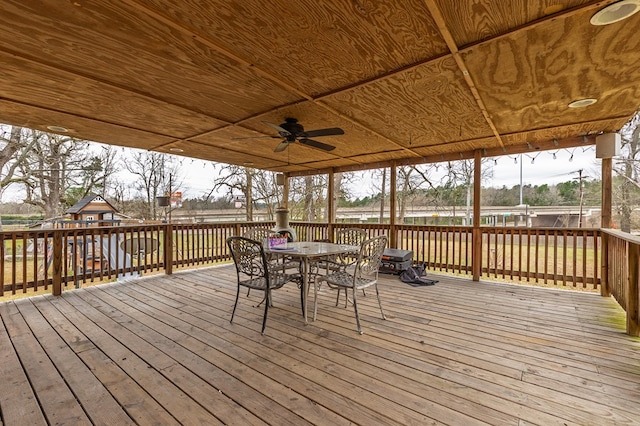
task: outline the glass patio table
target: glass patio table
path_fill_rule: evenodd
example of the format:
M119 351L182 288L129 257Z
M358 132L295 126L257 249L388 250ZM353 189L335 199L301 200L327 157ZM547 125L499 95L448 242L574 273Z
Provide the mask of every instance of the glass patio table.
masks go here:
M302 307L305 324L307 324L307 297L311 272L310 268L311 260L316 259L327 258L334 255L356 252L359 250L359 246L321 242L289 242L284 245L270 248L265 245L264 249L266 253L279 254L300 260L303 267L301 293Z

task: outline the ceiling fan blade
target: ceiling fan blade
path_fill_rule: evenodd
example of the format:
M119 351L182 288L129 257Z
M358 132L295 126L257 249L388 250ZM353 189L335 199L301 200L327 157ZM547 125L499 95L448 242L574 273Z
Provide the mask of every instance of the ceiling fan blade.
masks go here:
M282 127L278 125L265 121L263 121L261 122L277 130L280 136L286 138L286 137L291 135L291 133Z
M306 138L302 138L298 140L300 143L308 146L326 151L331 151L336 148L334 146L322 143L321 142Z
M341 135L345 133L343 129L339 128L328 128L324 129L320 129L303 132L306 137L332 136L333 135Z
M288 146L290 142L287 141L287 140L283 140L275 149L274 152L281 152L285 150Z

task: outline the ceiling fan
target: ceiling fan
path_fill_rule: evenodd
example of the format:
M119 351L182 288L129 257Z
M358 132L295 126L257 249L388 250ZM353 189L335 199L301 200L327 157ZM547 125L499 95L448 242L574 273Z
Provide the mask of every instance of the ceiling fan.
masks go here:
M274 152L283 152L288 146L288 145L297 141L301 144L326 151L332 151L336 147L309 138L316 137L339 135L344 134L344 130L336 127L306 131L296 118L287 117L285 122L279 125L264 121L263 123L277 130L279 136L263 136L247 138L233 138L236 139L246 139L266 137L275 138L285 138L275 149Z

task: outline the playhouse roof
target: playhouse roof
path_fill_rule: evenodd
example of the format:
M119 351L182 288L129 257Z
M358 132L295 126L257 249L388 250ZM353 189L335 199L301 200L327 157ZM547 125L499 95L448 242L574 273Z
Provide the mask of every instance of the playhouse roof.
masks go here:
M110 211L117 212L117 210L114 206L101 196L96 194L89 194L79 201L65 212L65 214L76 214L81 212L86 209L89 205L93 203L98 203L105 204L109 207L107 208L99 210L96 210L94 205L91 212L103 212Z

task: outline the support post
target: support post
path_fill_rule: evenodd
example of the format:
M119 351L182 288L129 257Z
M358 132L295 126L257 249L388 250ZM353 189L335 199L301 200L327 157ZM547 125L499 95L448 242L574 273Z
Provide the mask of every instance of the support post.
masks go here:
M170 223L165 225L164 234L164 252L165 274L171 276L173 267L173 227Z
M482 151L478 149L474 153L474 177L473 198L472 243L472 277L473 281L479 281L480 279L482 267L482 232L480 228L480 220L481 188L481 175Z
M282 207L288 208L288 204L290 185L289 173L285 171L284 176L283 192L282 199Z
M334 232L333 231L333 225L335 222L335 181L335 174L333 168L329 170L328 176L327 199L327 212L328 210L327 219L327 231L326 239L333 241Z
M396 222L397 212L396 213L397 205L396 201L397 193L397 166L395 161L391 164L390 173L390 205L389 203L390 211L390 236L389 241L390 247L394 248L398 248L398 242L396 226Z
M52 294L55 296L60 296L62 291L62 276L63 254L63 230L53 230L52 253L53 257L52 262L52 280L53 284L52 289Z
M333 169L331 169L328 174L327 202L327 208L328 212L327 219L327 223L331 224L335 222L335 174Z
M602 184L601 223L600 228L612 228L612 222L612 158L602 158ZM600 292L602 297L608 297L612 294L609 284L609 235L605 233L601 233L601 283Z

